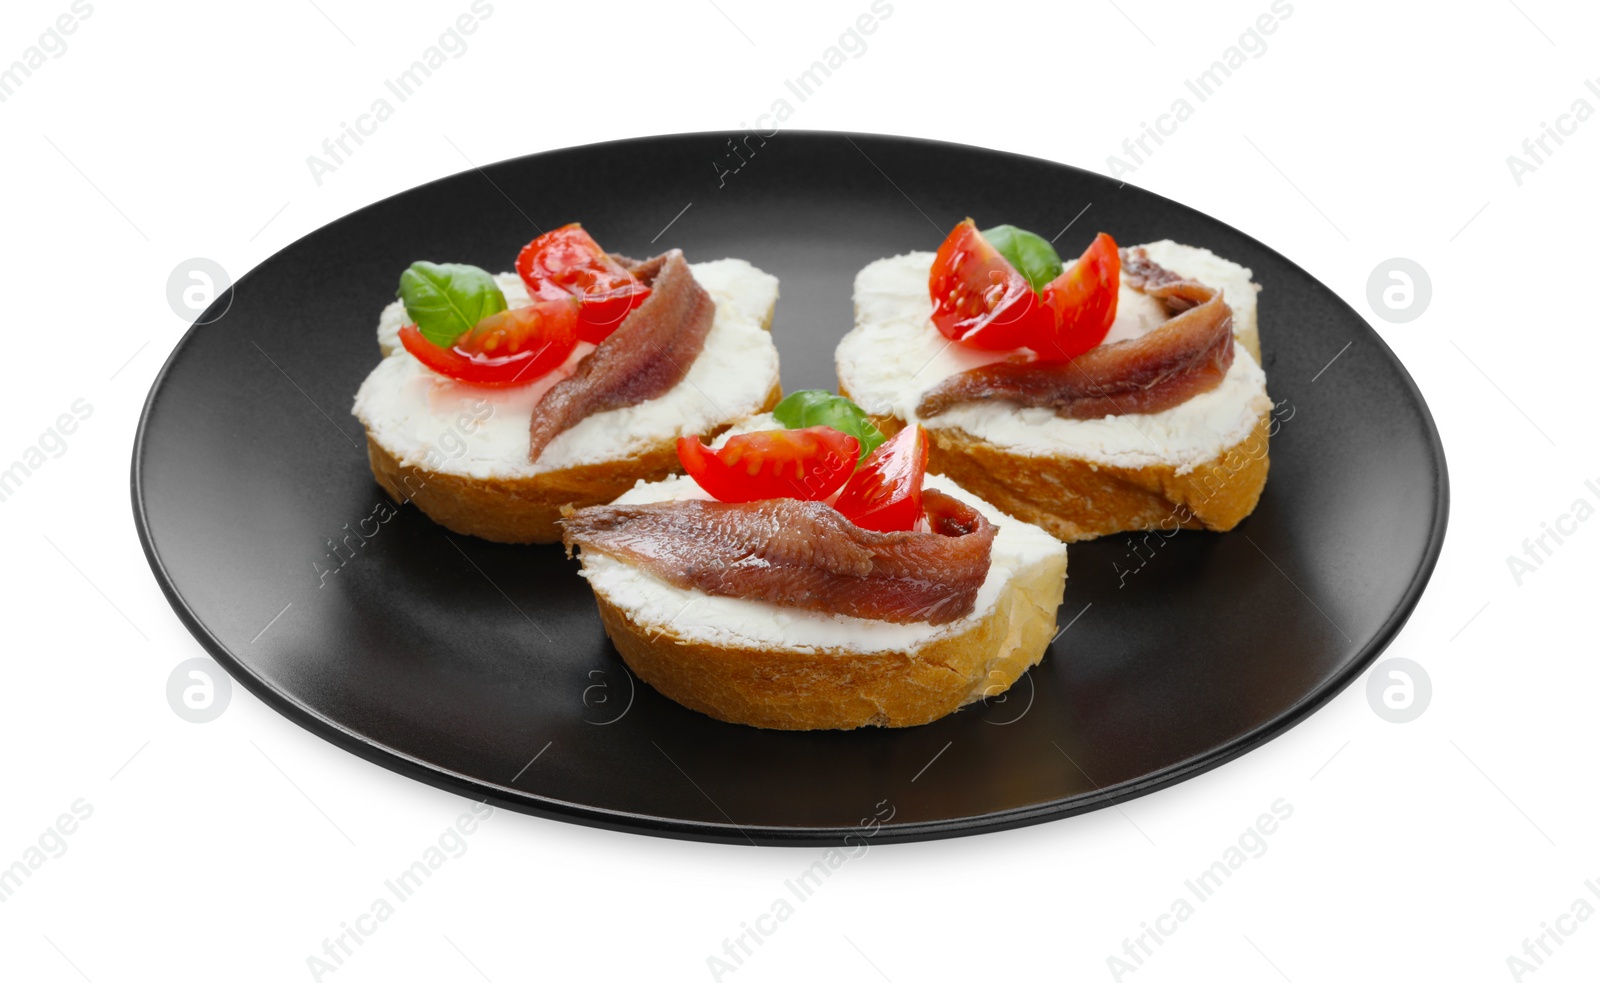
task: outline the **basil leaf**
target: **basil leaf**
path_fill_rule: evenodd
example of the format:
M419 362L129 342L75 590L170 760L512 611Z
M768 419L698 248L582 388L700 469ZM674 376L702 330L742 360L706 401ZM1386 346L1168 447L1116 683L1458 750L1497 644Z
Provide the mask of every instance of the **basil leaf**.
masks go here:
M845 397L836 395L823 389L797 391L786 396L773 410L774 417L787 429L802 429L813 426L824 425L857 438L860 445L860 460L864 458L885 441L886 437L873 423L861 407Z
M507 305L503 294L491 275L481 268L464 264L437 264L423 261L414 263L402 274L397 294L404 303L408 315L425 339L446 349L484 318L505 310Z
M1041 292L1046 285L1062 273L1064 264L1050 242L1035 234L1011 225L1001 225L982 232L983 237L1003 255L1029 283L1035 292Z

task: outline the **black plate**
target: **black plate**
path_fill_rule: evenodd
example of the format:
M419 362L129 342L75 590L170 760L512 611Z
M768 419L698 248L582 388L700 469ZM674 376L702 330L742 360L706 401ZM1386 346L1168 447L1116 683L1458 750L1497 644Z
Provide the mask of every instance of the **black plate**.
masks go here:
M765 142L745 137L735 158L729 134L675 135L549 152L459 174L384 200L302 238L245 276L213 308L227 315L186 335L153 386L135 442L132 479L135 520L154 572L185 625L239 681L284 714L343 748L418 780L530 813L597 826L707 840L783 844L837 841L862 822L891 816L876 841L924 839L1012 827L1104 807L1206 771L1282 733L1344 688L1394 636L1416 603L1439 555L1449 510L1445 458L1428 409L1408 374L1364 320L1306 272L1254 239L1184 206L1081 169L969 147L878 136L784 132ZM1267 489L1257 512L1230 534L1185 533L1140 547L1127 535L1073 547L1061 625L1077 619L1008 697L914 729L785 734L720 723L677 706L629 677L604 635L588 589L558 547L513 547L447 534L410 507L386 523L366 522L383 497L369 474L359 425L348 412L356 388L379 359L372 330L402 268L420 257L508 269L518 247L542 229L579 218L611 250L638 255L673 244L695 260L742 256L782 279L774 327L787 388L833 387L832 348L851 324L853 274L871 259L934 246L965 215L1055 233L1092 201L1094 211L1061 239L1064 254L1081 249L1098 228L1129 244L1163 238L1206 247L1252 268L1258 281L1265 366L1280 418Z

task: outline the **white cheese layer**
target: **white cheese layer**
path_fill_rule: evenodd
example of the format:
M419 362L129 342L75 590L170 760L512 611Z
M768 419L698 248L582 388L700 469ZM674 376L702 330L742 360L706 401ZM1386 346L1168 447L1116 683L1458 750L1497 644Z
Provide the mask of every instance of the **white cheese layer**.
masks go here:
M940 490L977 508L997 527L988 575L977 595L972 614L942 626L923 623L900 624L782 606L750 599L713 596L694 589L676 587L633 565L594 551L582 551L583 575L595 590L629 615L636 624L670 626L671 631L687 640L729 646L758 646L810 653L868 653L911 652L930 641L967 630L991 613L1006 584L1019 572L1045 559L1063 554L1066 547L1041 529L1008 516L947 478L929 474L923 487ZM641 482L615 501L620 504L712 498L689 477L678 475L653 483ZM779 428L770 415L764 414L736 426L732 432ZM716 441L719 446L731 433Z
M959 429L1013 453L1031 456L1064 456L1131 469L1167 463L1183 474L1246 438L1259 416L1271 409L1261 368L1243 346L1236 343L1234 362L1220 386L1159 413L1114 415L1088 421L1064 418L1045 408L1029 408L1001 400L961 405L924 420L914 412L922 394L950 375L1009 357L1010 353L981 351L950 342L932 325L928 281L933 253L917 252L873 262L860 271L855 282L856 324L836 349L836 366L842 386L869 412L922 423L927 429ZM1151 259L1174 272L1222 290L1234 312L1236 329L1255 322L1256 287L1249 271L1206 250L1164 241L1144 246ZM1117 315L1105 343L1143 335L1167 320L1160 304L1122 283Z
M682 381L660 397L635 405L595 414L556 436L536 461L528 462L530 419L537 403L556 382L571 375L592 346L581 342L564 365L527 387L494 390L456 382L425 367L398 344L398 331L408 320L399 300L384 309L378 324L378 341L386 356L360 387L352 410L375 439L404 465L481 479L522 477L632 457L677 436L704 432L759 411L778 380L778 351L764 326L778 295L778 279L740 259L690 264L695 278L715 300L715 317L703 349ZM521 278L511 273L495 276L511 308L531 303Z

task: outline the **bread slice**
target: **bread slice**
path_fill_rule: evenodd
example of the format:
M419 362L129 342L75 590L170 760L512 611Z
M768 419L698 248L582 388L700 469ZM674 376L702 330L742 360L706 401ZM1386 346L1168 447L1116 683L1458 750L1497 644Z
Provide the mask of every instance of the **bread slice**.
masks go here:
M1263 411L1247 436L1204 463L1183 471L1170 463L1123 467L1086 461L1069 455L1021 455L956 429L930 430L929 470L948 476L1018 519L1037 525L1064 542L1076 542L1125 531L1195 529L1227 532L1254 510L1265 484L1269 464L1268 451L1271 419L1269 410ZM888 435L905 425L895 417L873 416L874 422Z
M1028 668L1039 662L1052 641L1065 584L1066 548L1038 529L1007 516L948 479L930 475L927 483L978 507L998 527L989 574L971 615L946 625L898 625L708 594L672 586L616 558L580 549L584 575L593 589L606 632L632 672L672 700L720 720L771 729L793 730L915 726L936 720L969 703L1005 692ZM620 500L630 502L704 496L689 478L678 477L634 489Z
M1257 355L1256 292L1250 271L1202 249L1163 242L1144 246L1152 259L1175 272L1222 289L1235 314L1235 359L1223 385L1162 413L1112 416L1097 420L1063 420L1047 409L1025 408L1001 401L960 407L921 421L930 436L929 470L948 476L1018 519L1038 525L1066 543L1133 530L1231 529L1256 507L1269 470L1269 436L1276 428ZM856 325L835 352L841 392L860 403L886 433L913 421L919 396L946 376L1004 356L952 345L931 325L926 283L933 254L915 253L870 264L857 276ZM1124 284L1117 321L1106 341L1135 336L1160 322L1153 302Z
M740 259L690 265L717 305L706 346L684 380L662 397L588 417L554 439L537 461L527 461L529 420L545 390L571 371L592 346L582 345L558 372L526 388L493 390L461 385L434 374L396 343L395 336L405 319L403 306L391 304L379 321L379 341L386 357L362 385L354 410L366 429L369 462L376 481L395 502L413 504L435 521L454 532L506 543L552 543L561 540L557 524L562 508L607 503L642 480L655 481L680 470L675 448L677 437L695 433L707 440L749 415L771 409L781 397L777 352L769 333L778 291L777 280ZM511 306L528 303L526 289L514 273L496 276Z
M657 481L681 471L674 438L663 440L643 451L610 461L524 476L502 477L478 477L403 464L369 432L367 438L369 462L377 482L397 504L412 503L437 523L454 532L504 543L556 543L562 538L557 524L564 506L579 507L608 503L640 481ZM764 412L773 408L782 397L781 387L776 384L756 410ZM707 442L727 428L727 423L700 434Z

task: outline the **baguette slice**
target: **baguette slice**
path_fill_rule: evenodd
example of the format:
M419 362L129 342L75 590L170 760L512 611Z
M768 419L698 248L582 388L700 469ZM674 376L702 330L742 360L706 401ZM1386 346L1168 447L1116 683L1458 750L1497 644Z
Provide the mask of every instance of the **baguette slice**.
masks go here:
M952 478L1015 517L1036 525L1067 544L1125 531L1193 529L1229 531L1254 510L1267 478L1269 434L1273 428L1269 410L1264 410L1246 437L1201 464L1184 470L1170 463L1123 467L1083 460L1068 454L1046 455L1019 454L956 429L930 430L929 470ZM887 435L905 425L896 417L871 416ZM841 383L841 394L851 395Z
M660 398L588 417L556 438L536 462L527 461L529 421L538 399L560 375L522 389L492 390L456 384L430 373L396 342L405 315L402 305L387 307L377 330L385 358L363 384L353 410L366 428L369 462L377 483L398 503L411 502L437 523L455 532L505 543L555 543L561 539L557 524L563 507L605 504L640 481L655 481L681 470L674 446L679 435L696 434L707 440L746 416L771 409L781 397L777 352L769 333L778 291L777 279L740 260L723 260L690 266L716 303L716 315L705 347L684 380ZM528 303L526 289L515 273L496 276L511 306ZM561 371L568 374L592 346L581 346Z
M1221 289L1234 311L1235 360L1222 386L1162 413L1113 416L1098 420L1062 420L1047 409L1025 408L1003 401L963 406L921 421L930 436L929 470L946 475L1013 516L1043 528L1066 543L1132 530L1231 529L1255 508L1267 479L1272 408L1258 359L1256 292L1250 271L1204 250L1166 242L1144 246L1153 260L1175 272ZM855 286L856 325L835 352L840 392L859 402L887 434L916 418L915 406L922 393L949 374L1004 357L949 344L932 325L926 278L933 254L917 253L871 263L859 273ZM1141 333L1160 321L1151 301L1124 285L1109 342Z
M947 625L898 625L706 594L673 586L620 560L579 548L584 576L593 588L605 630L631 671L675 702L723 721L782 730L851 729L866 726L905 727L931 722L971 702L1001 694L1042 657L1052 641L1065 583L1067 549L1042 531L1009 517L944 477L930 476L927 483L974 505L998 526L990 572L972 614ZM687 476L641 485L618 501L633 502L704 496Z
M368 431L367 442L369 461L376 481L395 502L415 504L424 514L451 531L504 543L557 543L562 538L557 524L563 507L581 507L609 502L640 481L656 481L681 471L674 437L654 444L645 450L606 462L517 477L478 477L402 463ZM764 412L773 408L782 397L781 386L775 385L755 409ZM725 423L700 434L707 441L727 428Z

